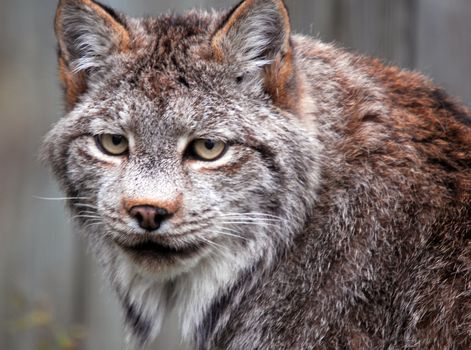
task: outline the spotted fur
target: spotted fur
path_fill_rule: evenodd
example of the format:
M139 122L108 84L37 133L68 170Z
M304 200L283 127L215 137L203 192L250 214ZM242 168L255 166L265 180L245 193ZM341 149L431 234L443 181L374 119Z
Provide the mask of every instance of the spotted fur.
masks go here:
M70 200L69 206L103 266L123 306L128 342L139 346L153 340L171 308L179 314L183 338L198 349L463 349L471 347L471 117L467 109L418 73L407 72L303 36L290 34L288 14L282 0L245 0L228 13L191 12L187 14L133 19L90 0L61 0L56 17L60 69L68 112L47 135L42 152ZM167 207L176 213L154 233L144 232L128 214L129 205L144 202ZM190 159L185 151L192 140L200 138L223 140L228 146L226 154L212 163ZM107 156L97 147L94 136L106 133L125 135L131 144L128 156Z

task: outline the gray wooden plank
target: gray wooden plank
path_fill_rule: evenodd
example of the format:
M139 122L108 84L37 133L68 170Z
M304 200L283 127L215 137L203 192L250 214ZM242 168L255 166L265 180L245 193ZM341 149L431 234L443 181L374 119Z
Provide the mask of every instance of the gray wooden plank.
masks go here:
M331 0L314 0L310 1L286 0L286 4L288 8L292 22L293 28L295 32L301 33L318 37L325 41L332 41L336 40L333 23L333 19L335 15L336 7L335 1Z
M65 326L72 324L74 316L72 312L73 298L72 286L73 272L73 239L61 203L42 201L32 198L36 195L57 195L57 189L50 181L47 172L38 163L36 157L39 144L51 121L56 119L59 91L56 83L54 41L52 37L52 22L55 2L50 0L32 3L22 0L17 1L7 0L1 6L8 11L2 14L2 39L0 43L1 60L0 99L2 124L0 146L0 158L3 166L0 171L3 187L0 202L3 214L0 223L0 238L2 242L0 280L1 299L0 320L1 324L0 349L36 349L38 344L37 331L8 333L4 323L18 318L37 307L40 302L50 305L56 323ZM17 309L10 300L19 294L27 301L24 310Z
M83 255L82 263L86 274L84 279L85 285L81 287L85 289L84 322L87 332L87 336L84 349L103 349L124 350L125 346L122 322L121 310L116 298L110 287L104 277L102 271L94 257L89 252Z
M332 23L334 38L347 47L360 52L381 58L389 62L406 67L413 67L414 61L414 52L415 12L416 0L379 0L375 1L361 0L335 0Z
M432 76L436 82L444 87L452 94L460 97L467 105L471 107L471 70L469 69L471 61L471 17L471 2L467 0L419 0L417 63L417 68Z

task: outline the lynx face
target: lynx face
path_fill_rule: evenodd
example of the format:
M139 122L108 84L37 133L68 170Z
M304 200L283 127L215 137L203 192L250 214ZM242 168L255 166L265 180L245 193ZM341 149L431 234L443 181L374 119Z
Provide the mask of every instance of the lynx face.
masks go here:
M87 215L97 216L104 235L113 242L136 263L150 269L188 268L203 256L214 250L224 254L224 249L261 249L253 245L264 232L271 232L274 225L290 225L288 217L294 212L285 212L286 197L285 182L294 181L278 171L277 155L299 147L300 143L283 128L285 117L263 102L251 101L248 96L237 96L233 91L213 91L210 86L203 86L204 72L194 73L203 79L196 83L188 79L189 86L160 86L160 100L149 99L144 91L134 90L126 81L111 92L106 84L88 96L85 102L59 125L55 133L68 128L74 135L67 135L67 151L62 162L68 165L65 174L71 196L86 197L87 200L71 201L76 215L83 215L83 224L87 225L97 219L88 220ZM119 76L115 80L127 79Z
M91 1L65 1L60 4L56 25L60 49L61 76L64 84L69 112L50 133L45 143L45 153L70 199L70 206L84 230L117 254L123 255L142 272L160 279L170 279L195 267L204 258L238 255L254 258L262 256L290 239L290 234L303 220L306 208L312 200L318 169L314 135L306 130L290 108L289 95L296 88L294 67L289 67L290 43L284 16L276 2L260 2L253 11L253 19L244 16L236 22L194 13L184 17L165 17L143 20L125 18ZM276 79L269 75L270 69L276 71ZM265 25L259 28L257 21Z

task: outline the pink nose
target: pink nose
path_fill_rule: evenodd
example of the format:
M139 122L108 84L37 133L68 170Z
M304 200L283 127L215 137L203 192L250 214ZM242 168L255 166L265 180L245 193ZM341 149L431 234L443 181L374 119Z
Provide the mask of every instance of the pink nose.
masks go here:
M163 221L164 221L171 217L173 214L168 212L166 209L156 207L148 205L141 205L132 207L129 211L129 215L136 220L140 227L148 231L154 231L159 229Z

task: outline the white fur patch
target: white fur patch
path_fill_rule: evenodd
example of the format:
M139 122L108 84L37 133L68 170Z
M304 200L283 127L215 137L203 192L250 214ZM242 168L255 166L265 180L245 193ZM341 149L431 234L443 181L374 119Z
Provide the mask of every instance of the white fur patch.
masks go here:
M153 339L159 334L163 320L171 309L177 314L181 325L182 338L186 343L191 343L197 327L203 320L205 314L219 293L231 287L237 280L241 271L250 266L259 258L260 249L257 255L254 244L252 249L248 249L244 251L238 251L228 246L222 247L200 261L191 271L173 276L164 274L154 275L139 269L123 256L119 256L116 271L116 281L122 290L128 291L130 298L130 302L140 310L143 317L152 320L152 329L149 340ZM135 344L137 339L133 339L131 328L127 339L130 344Z

